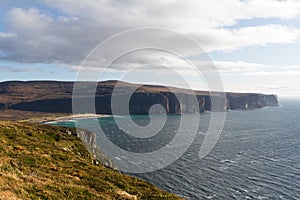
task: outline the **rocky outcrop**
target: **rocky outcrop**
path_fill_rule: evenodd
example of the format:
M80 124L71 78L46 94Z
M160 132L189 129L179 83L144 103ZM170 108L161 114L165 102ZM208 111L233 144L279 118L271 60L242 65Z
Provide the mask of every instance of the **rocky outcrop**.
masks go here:
M0 103L0 110L5 110L6 109L6 105L2 103Z
M264 101L265 99L267 106L278 106L278 104L279 104L277 95L265 95Z
M97 145L96 138L96 134L90 131L81 129L76 129L76 131L72 130L66 130L66 133L69 135L73 135L79 137L80 139L83 143L86 148L92 156L93 158L93 163L97 165L101 164L102 165L112 169L117 170L117 168L113 161L104 155L100 150L99 146Z
M274 95L253 94L249 94L241 96L239 93L239 95L233 94L227 94L227 103L228 107L226 108L234 110L235 109L249 109L262 108L268 106L278 106L278 101L276 96Z
M129 108L131 114L148 114L150 107L158 103L162 107L156 107L151 111L158 114L165 112L169 114L192 113L199 109L202 112L212 110L212 97L215 102L219 102L217 107L214 105L214 111L222 111L232 109L252 109L278 105L278 101L276 95L268 95L252 93L226 93L226 100L219 97L221 93L214 93L211 95L205 91L193 91L185 89L176 88L172 88L172 93L169 88L161 86L144 85L135 90L130 99ZM72 102L73 82L39 81L31 81L29 82L8 82L0 83L0 109L10 109L28 111L34 111L56 113L72 113ZM79 98L84 102L89 102L94 101L96 113L101 114L112 114L111 105L111 96L117 81L99 82L94 96L89 95L92 87L95 83L81 83L79 91ZM121 99L136 85L119 81L121 88L116 95ZM82 109L77 112L83 113L94 112L91 110L86 110L83 104ZM125 114L122 109L117 109L119 113L114 114ZM196 97L192 94L196 94L197 103L192 100ZM129 106L120 104L120 107ZM173 93L175 91L176 95Z

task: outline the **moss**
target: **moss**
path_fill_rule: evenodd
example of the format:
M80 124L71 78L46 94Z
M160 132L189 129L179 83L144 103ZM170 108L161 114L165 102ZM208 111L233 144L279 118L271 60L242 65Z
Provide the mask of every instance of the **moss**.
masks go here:
M0 200L9 194L11 198L28 199L134 199L134 197L141 199L178 199L178 197L163 191L151 184L136 178L128 176L102 166L97 166L92 164L92 157L79 139L75 136L65 134L66 130L70 128L24 123L0 121Z

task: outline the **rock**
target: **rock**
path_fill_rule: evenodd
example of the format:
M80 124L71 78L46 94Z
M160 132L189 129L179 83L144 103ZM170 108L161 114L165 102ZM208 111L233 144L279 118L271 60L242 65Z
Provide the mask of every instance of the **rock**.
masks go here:
M72 151L68 148L65 147L61 149L65 150L64 151L68 152Z

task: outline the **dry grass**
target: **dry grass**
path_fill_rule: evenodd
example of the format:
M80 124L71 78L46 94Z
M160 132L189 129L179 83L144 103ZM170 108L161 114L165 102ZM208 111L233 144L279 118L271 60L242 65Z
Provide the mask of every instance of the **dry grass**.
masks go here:
M169 194L144 181L101 166L93 165L91 156L77 137L65 134L67 128L16 122L0 121L0 199L103 199L178 199L176 195Z
M37 122L45 121L59 117L61 117L70 115L71 114L61 113L56 113L38 112L29 111L11 110L0 110L1 114L0 115L0 120L19 121L24 121L36 123Z

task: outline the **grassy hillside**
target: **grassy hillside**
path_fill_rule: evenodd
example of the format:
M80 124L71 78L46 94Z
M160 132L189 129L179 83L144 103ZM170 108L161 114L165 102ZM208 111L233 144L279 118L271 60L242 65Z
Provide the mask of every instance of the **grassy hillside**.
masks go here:
M76 136L68 135L65 133L68 128L56 127L26 123L21 123L4 121L0 121L0 199L105 199L180 199L174 195L169 194L144 181L120 173L102 166L97 166L92 163L92 158L81 142Z

